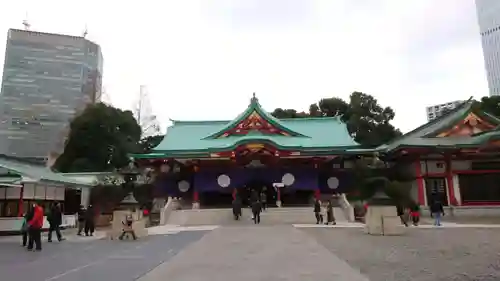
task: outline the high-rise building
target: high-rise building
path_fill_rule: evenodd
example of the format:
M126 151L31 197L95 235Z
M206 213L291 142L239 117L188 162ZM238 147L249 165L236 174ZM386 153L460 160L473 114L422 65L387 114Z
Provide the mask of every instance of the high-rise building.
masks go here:
M65 140L69 131L69 121L89 104L99 101L101 97L102 76L103 62L100 46L82 37L45 33L25 30L9 29L8 34L3 76L0 99L0 154L12 156L39 159L45 159L57 157L63 152Z
M476 6L484 57L490 96L493 95L500 95L500 1L496 0L476 0Z
M465 102L463 101L452 101L454 102L450 102L426 107L427 120L430 121L438 117L439 117L446 112L451 110Z

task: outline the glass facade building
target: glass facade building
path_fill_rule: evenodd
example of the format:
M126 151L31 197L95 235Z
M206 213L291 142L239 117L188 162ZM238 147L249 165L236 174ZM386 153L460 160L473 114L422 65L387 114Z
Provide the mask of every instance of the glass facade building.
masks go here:
M8 35L0 100L0 154L25 158L42 159L48 159L56 157L62 153L64 149L65 140L69 132L69 121L89 104L100 101L101 95L103 60L100 46L82 37L69 36L21 30L9 29Z
M481 38L488 84L490 96L495 95L500 95L500 0L476 0L476 6Z

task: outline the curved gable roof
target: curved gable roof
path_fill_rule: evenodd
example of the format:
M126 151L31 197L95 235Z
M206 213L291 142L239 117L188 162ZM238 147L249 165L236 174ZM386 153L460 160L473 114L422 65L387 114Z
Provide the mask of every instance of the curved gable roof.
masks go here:
M309 137L304 135L289 128L285 125L278 119L273 116L264 110L258 101L254 93L249 105L246 110L237 117L231 121L225 126L219 130L205 137L205 139L209 139L218 138L224 135L228 131L235 128L239 124L249 117L254 113L258 114L261 118L276 128L292 136L297 137Z

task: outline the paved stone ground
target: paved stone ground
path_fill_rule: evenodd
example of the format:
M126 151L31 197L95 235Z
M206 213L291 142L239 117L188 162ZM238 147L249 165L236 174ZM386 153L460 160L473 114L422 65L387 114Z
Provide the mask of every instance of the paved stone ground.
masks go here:
M61 243L45 243L43 252L28 252L19 245L19 241L3 241L0 245L0 280L33 281L76 281L91 280L122 281L155 281L159 280L194 281L212 279L220 281L231 280L250 281L296 280L403 281L475 280L480 281L500 280L500 228L411 228L405 236L383 237L366 235L360 228L335 228L315 227L298 229L291 226L245 226L180 228L173 232L173 226L158 227L155 235L135 241L86 240L82 242L70 239Z
M137 241L120 241L100 240L88 241L84 243L77 243L70 240L59 243L44 243L42 252L29 252L20 246L19 241L0 243L0 280L31 281L101 281L130 281L135 280L174 256L191 242L199 240L206 232L202 231L195 232L185 232L177 234L149 236Z
M364 281L368 280L352 267L320 245L313 239L299 230L291 226L229 226L216 229L211 232L166 263L161 265L142 277L138 281L157 281L166 279L180 281L205 281L209 279L221 281L231 280L250 281L272 281L276 280L305 281L335 280L340 281Z
M412 229L404 236L387 237L371 236L364 234L360 229L352 228L337 229L319 228L304 228L300 230L313 237L333 253L345 260L352 266L358 269L373 281L437 281L441 280L454 281L487 281L500 280L500 228L486 228L478 229L470 228Z

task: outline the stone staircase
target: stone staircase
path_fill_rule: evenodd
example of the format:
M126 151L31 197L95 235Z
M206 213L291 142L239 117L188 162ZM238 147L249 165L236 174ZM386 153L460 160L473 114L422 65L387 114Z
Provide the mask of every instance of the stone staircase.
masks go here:
M236 225L253 224L251 211L248 207L242 210L243 215L239 221L235 221L231 209L227 208L228 209L205 209L181 210L171 211L167 224L172 225L188 226L203 225ZM285 207L281 208L269 208L261 214L261 224L267 225L300 224L306 224L315 223L315 219L312 207ZM337 222L347 222L344 213L345 213L341 208L335 207L334 210L334 215Z

